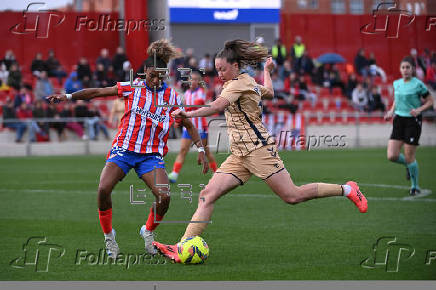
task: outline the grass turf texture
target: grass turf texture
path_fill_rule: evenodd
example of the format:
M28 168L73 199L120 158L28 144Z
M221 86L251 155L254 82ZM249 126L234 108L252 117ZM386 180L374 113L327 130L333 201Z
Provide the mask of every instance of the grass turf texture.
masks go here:
M104 156L0 158L0 234L2 243L0 249L0 280L257 280L344 279L348 280L371 279L395 280L400 279L436 279L436 259L426 266L428 250L436 251L436 179L436 148L418 148L421 187L432 190L432 194L410 201L400 200L408 195L407 188L376 187L369 184L380 184L409 186L404 167L387 161L385 149L375 149L334 151L288 152L280 153L295 183L300 184L316 181L342 183L352 179L364 184L361 189L369 199L368 214L360 214L355 206L345 198L331 198L314 200L294 206L285 204L258 178L252 177L248 183L220 199L216 205L212 221L203 236L210 248L210 256L204 265L192 266L169 264L152 265L145 263L133 265L133 257L128 270L121 260L120 265L90 265L89 260L76 265L78 248L96 254L104 246L96 205L96 191L101 170L104 165ZM113 223L121 251L138 255L143 253L143 242L138 233L140 226L145 222L152 200L150 191L146 191L145 205L130 204L129 186L134 184L134 200L140 200L138 189L145 187L133 171L116 187L112 196L114 209ZM196 207L200 183L206 184L211 175L202 176L196 162L196 155L190 153L178 179L178 184L192 184L194 194L192 204L181 196L180 190L173 184L171 205L165 220L189 220ZM380 265L370 269L361 267L361 262L372 255L372 247L379 237L395 236L398 243L409 245L416 251L411 258L405 259L410 252L402 252L398 272L387 272L385 266ZM66 252L61 258L53 251L47 272L36 272L33 265L17 268L11 267L10 262L24 255L23 245L31 236L45 236L48 243L62 246ZM157 229L157 241L173 244L183 234L186 224L161 224ZM165 160L169 171L175 158L175 154L169 154ZM392 245L390 255L397 253L400 246ZM218 153L217 160L220 164L227 155ZM381 247L382 254L386 252L386 247Z

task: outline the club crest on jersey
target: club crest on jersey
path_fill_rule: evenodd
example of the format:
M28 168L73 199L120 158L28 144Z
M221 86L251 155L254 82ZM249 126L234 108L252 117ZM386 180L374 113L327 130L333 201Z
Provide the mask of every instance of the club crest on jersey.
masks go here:
M149 111L144 110L143 108L137 107L135 109L135 113L147 118L149 118L157 122L161 123L166 121L166 115L160 115L153 113Z

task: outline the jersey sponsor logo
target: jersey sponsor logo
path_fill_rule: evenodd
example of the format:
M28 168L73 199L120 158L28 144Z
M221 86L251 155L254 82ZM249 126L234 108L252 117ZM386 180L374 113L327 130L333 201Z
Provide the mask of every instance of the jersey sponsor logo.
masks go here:
M160 115L153 113L152 113L149 111L144 110L144 109L139 107L135 107L135 113L147 118L149 118L159 123L162 123L166 121L167 117L166 115Z
M257 94L260 96L261 96L261 93L259 87L255 86L257 87L253 87L255 88L253 89L256 93Z

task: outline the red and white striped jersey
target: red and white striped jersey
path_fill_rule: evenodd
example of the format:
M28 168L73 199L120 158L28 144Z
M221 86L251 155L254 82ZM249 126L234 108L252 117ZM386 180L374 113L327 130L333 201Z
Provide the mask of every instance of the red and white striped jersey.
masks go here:
M112 147L116 146L126 150L138 153L158 153L165 156L168 151L167 142L170 127L175 120L171 117L171 113L178 108L182 101L174 89L170 88L164 82L162 87L155 92L145 85L145 81L135 81L135 84L140 84L145 87L139 88L131 87L129 82L117 82L118 96L124 98L125 112L121 119L117 134L112 144ZM161 105L170 105L175 107L165 107Z
M184 94L185 101L185 105L205 105L206 103L206 96L205 92L203 88L199 87L199 88L192 90L193 89L188 89ZM207 121L206 117L196 117L191 119L192 122L199 132L207 132ZM200 108L197 107L186 107L186 111L196 110Z

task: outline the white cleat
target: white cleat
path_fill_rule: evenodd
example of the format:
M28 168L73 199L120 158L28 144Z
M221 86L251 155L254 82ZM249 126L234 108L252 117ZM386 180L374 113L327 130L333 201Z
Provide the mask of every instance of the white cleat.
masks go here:
M107 252L108 257L109 257L115 260L119 252L119 248L117 243L115 239L116 233L114 229L111 230L113 231L109 234L105 234L106 254Z
M145 225L144 224L141 228L139 233L140 235L144 240L145 244L145 248L146 252L153 255L157 254L157 250L153 244L154 240L154 236L153 232L147 230Z

